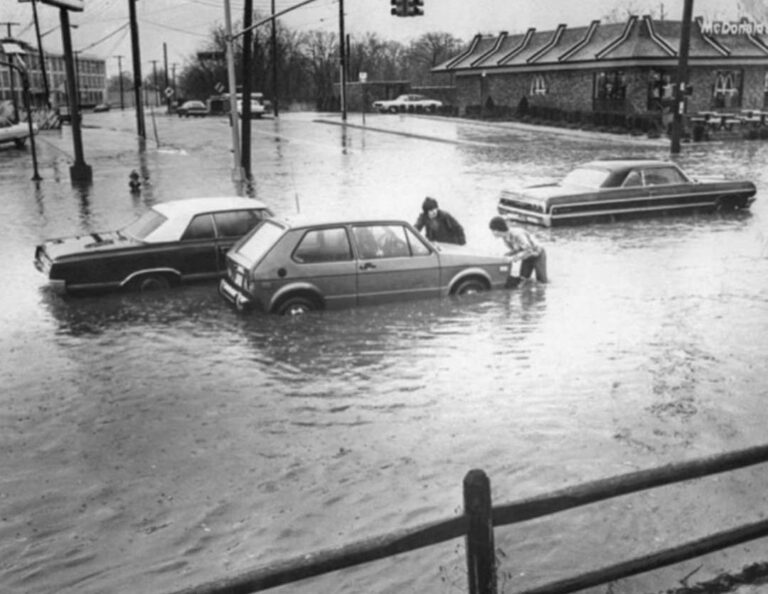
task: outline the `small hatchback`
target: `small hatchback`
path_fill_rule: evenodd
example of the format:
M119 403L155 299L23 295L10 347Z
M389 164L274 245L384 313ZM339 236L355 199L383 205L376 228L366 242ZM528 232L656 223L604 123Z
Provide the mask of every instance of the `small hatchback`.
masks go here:
M407 222L395 220L374 220L294 224L268 218L233 246L227 255L227 275L219 284L219 293L239 310L255 309L282 315L300 314L308 311L473 293L504 287L511 266L507 257L476 254L463 246L440 246L430 243Z

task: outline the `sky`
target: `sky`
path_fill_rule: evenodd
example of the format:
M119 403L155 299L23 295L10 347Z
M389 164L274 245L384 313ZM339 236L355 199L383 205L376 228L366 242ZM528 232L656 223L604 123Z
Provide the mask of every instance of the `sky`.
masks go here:
M616 11L623 17L628 13L662 15L668 20L682 19L683 0L424 0L424 16L407 18L390 16L390 0L342 0L344 5L344 32L352 38L373 32L385 39L407 42L425 33L444 31L468 42L476 34L518 33L533 27L540 30L553 30L561 23L573 27L586 25ZM137 0L136 5L143 76L151 72L153 59L161 69L164 62L164 42L167 49L169 71L175 63L177 68L194 59L196 51L204 48L213 28L224 23L224 0ZM119 62L127 72L132 68L132 54L129 28L129 0L84 0L84 11L70 13L73 49L106 60L108 77L117 74ZM315 0L281 17L281 22L290 29L298 31L313 30L339 32L339 0ZM32 8L29 0L0 0L0 34L5 37L9 30L12 36L36 45ZM737 20L740 6L762 7L764 0L694 0L692 14L714 20ZM44 51L61 53L60 9L54 6L42 4L37 2ZM244 0L230 0L233 22L242 21ZM254 9L265 15L271 14L271 0L252 0ZM295 6L304 0L274 0L276 13Z

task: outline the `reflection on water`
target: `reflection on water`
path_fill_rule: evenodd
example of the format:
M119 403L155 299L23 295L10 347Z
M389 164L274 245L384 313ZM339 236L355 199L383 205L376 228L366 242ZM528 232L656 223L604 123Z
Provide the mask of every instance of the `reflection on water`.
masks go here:
M12 592L166 592L272 561L459 513L462 476L473 467L487 470L498 502L528 496L570 484L762 442L766 420L763 362L768 332L764 144L712 145L680 155L681 166L698 175L721 173L754 179L760 191L752 212L534 230L547 246L552 283L458 299L451 298L310 314L299 319L237 314L222 302L211 283L152 294L117 294L73 299L52 295L31 263L35 243L46 237L118 227L152 203L188 195L230 194L238 190L231 178L230 130L222 120L159 119L161 146L185 147L183 151L113 151L133 124L116 112L86 147L95 182L85 193L70 186L56 151L41 140L44 184L31 191L18 155L0 154L0 175L8 194L0 206L0 243L6 287L1 295L3 460L0 535L0 581ZM486 126L367 114L368 130L324 125L299 117L254 122L255 193L282 215L300 210L343 216L385 213L414 220L424 195L433 195L464 224L471 244L493 250L499 247L486 228L501 187L560 177L573 163L618 152L664 158L666 147L629 147L561 140ZM593 509L498 533L504 568L521 588L609 556L615 561L648 549L646 543L729 527L735 517L763 507L764 478L746 472L737 484L681 489L609 505L597 521ZM290 592L435 591L463 570L462 551L453 542L448 549L432 550L287 588ZM664 589L680 575L661 572L640 582L639 590ZM129 192L128 175L135 168L151 181L137 197ZM604 541L622 533L617 549L606 556ZM695 514L705 500L723 511ZM386 126L421 138L375 132ZM733 567L755 559L733 554Z

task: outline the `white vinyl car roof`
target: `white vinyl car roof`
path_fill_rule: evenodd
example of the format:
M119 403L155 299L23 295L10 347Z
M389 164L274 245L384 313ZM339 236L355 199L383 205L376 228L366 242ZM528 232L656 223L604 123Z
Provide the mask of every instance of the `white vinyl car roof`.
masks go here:
M241 197L207 197L183 199L159 203L150 208L168 219L144 239L151 242L178 241L194 216L205 213L212 213L253 209L264 209L269 208L262 202L254 199Z

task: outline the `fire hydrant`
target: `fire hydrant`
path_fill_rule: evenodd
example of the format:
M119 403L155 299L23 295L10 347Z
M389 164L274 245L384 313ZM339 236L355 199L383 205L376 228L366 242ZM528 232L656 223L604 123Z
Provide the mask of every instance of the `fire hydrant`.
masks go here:
M141 185L140 176L136 170L132 170L129 176L129 185L132 192L136 192L140 191Z

